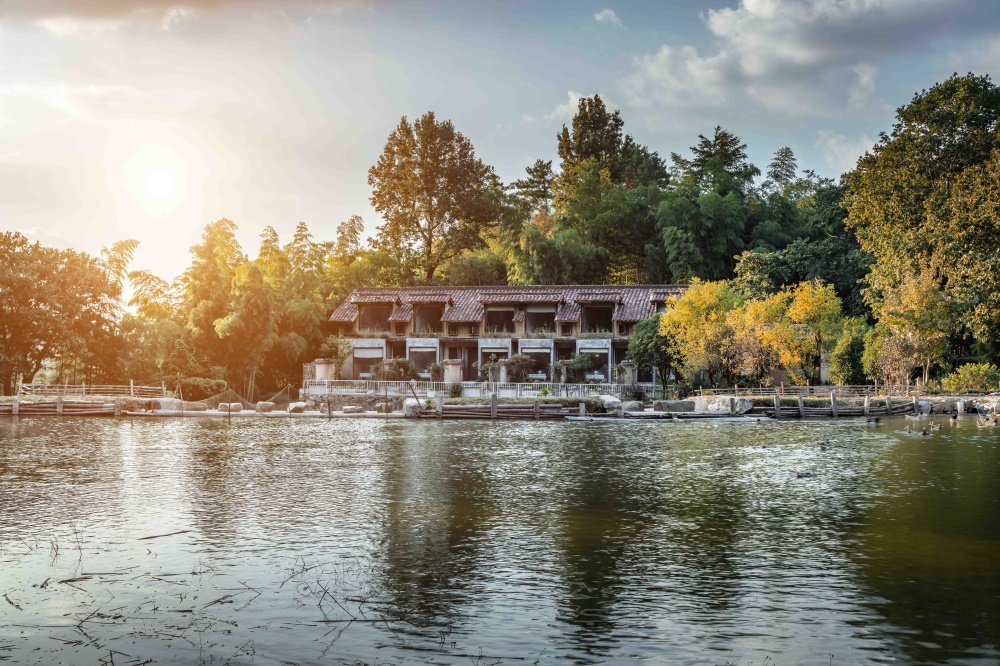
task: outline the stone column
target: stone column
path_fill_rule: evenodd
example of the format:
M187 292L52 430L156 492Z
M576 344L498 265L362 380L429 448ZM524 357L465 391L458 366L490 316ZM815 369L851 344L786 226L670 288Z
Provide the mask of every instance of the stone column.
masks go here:
M624 371L623 383L631 385L630 384L636 383L635 363L630 360L626 360L621 363Z

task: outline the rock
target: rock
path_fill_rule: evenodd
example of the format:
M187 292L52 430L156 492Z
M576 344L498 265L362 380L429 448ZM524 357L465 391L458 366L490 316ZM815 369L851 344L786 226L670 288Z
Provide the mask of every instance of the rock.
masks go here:
M273 402L265 401L259 401L256 406L256 411L262 413L266 413L274 411L275 405Z
M923 414L930 414L932 409L931 403L927 401L918 401L918 413Z
M954 403L950 401L946 401L942 402L938 402L933 404L931 410L931 414L941 414L952 413L954 410Z
M421 403L415 398L406 398L403 403L403 409L404 417L409 418L417 418L421 409Z
M752 408L753 404L752 400L745 398L733 398L729 396L701 396L693 399L695 406L694 411L699 413L720 414L742 414L748 411ZM735 401L735 411L731 411L731 401Z
M391 404L384 402L376 403L375 410L378 413L389 413L393 411Z
M623 404L623 409L627 412L639 412L644 411L644 406L643 402L639 401L628 401Z
M602 402L605 412L611 413L615 412L622 407L622 401L613 396L607 395L602 395L597 398Z
M302 413L306 410L306 406L307 406L305 402L294 402L289 404L288 409L288 413Z
M197 412L206 411L208 410L208 406L206 403L198 401L184 401L181 408L185 411Z
M653 411L674 412L691 412L695 411L695 402L692 400L658 400L653 402Z
M349 405L345 405L342 410L344 414L355 414L364 413L364 409L359 406Z

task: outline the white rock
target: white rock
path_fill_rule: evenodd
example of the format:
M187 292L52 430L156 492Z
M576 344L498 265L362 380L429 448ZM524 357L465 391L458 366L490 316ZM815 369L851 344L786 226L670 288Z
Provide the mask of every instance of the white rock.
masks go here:
M653 403L653 411L674 412L691 412L695 411L695 402L692 400L658 400Z
M263 413L273 412L275 406L274 402L264 401L259 401L256 406L256 411Z
M363 413L364 409L359 406L354 406L348 405L344 406L342 410L344 414L356 414Z
M290 413L302 413L306 410L306 406L307 406L305 402L294 402L289 404L288 411Z
M597 397L603 404L605 412L611 413L618 411L618 409L622 407L622 401L614 396L606 395L602 395Z
M639 401L630 401L623 403L623 411L630 412L639 412L644 411L644 406L643 402Z
M413 418L418 417L421 409L421 403L415 398L408 398L404 400L403 407L403 413L406 418Z
M694 411L698 413L719 414L731 414L731 409L732 401L735 401L735 414L743 414L752 408L753 404L751 400L747 398L733 398L729 396L700 396L694 398L695 407Z

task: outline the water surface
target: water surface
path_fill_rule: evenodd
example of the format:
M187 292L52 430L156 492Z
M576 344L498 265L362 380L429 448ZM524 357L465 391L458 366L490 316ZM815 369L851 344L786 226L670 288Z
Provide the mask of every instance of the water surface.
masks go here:
M1000 652L1000 429L979 429L970 417L927 438L903 433L903 419L872 428L856 422L705 423L431 422L360 420L25 419L0 422L0 595L0 661L25 664L131 663L298 664L468 663L875 664L998 664Z

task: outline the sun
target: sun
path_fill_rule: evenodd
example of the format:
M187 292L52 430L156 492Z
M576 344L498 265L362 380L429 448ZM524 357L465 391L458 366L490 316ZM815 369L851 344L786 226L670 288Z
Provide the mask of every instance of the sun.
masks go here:
M171 170L165 167L153 167L145 174L144 183L145 194L153 198L160 199L169 198L175 192L176 186L176 176Z

